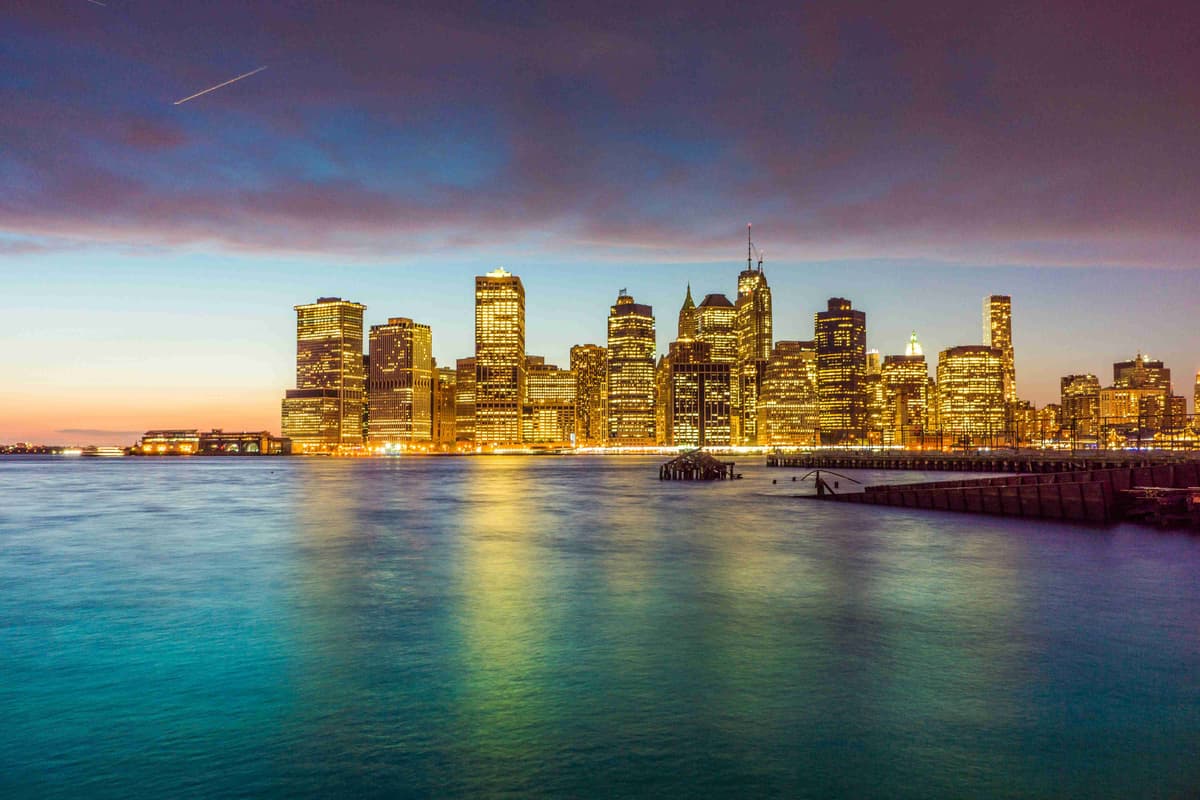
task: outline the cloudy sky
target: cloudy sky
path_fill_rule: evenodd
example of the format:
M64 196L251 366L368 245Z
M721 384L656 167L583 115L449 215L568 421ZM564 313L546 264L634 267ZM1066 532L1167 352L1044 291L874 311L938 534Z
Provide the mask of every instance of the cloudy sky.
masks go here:
M604 3L406 4L381 2L165 3L143 0L15 0L0 18L0 441L129 440L128 432L161 425L278 428L278 399L293 378L293 304L337 294L368 304L368 323L405 315L433 324L436 357L444 364L472 352L472 276L501 264L524 278L528 295L529 350L563 363L571 343L603 340L606 309L621 287L656 307L664 350L685 288L733 295L750 220L775 293L777 338L811 338L813 315L830 295L846 295L867 312L869 346L896 353L915 327L928 351L980 340L980 298L993 292L1013 295L1019 391L1039 404L1056 399L1058 375L1087 370L1110 378L1111 362L1146 350L1175 369L1177 391L1188 393L1200 358L1200 272L1200 7L1193 3ZM267 70L178 106L174 101L261 66Z

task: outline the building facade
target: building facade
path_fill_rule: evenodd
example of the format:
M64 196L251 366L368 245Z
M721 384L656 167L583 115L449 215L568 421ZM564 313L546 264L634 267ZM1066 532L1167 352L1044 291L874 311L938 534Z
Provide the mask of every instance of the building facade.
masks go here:
M571 371L575 377L576 427L576 444L580 446L591 446L602 445L607 439L607 411L608 369L606 348L594 344L574 345L570 352Z
M781 447L787 446L810 447L820 443L820 407L818 395L817 351L813 341L779 341L775 345L766 366L758 405L758 444Z
M363 443L363 425L365 377L363 369L363 305L333 297L324 297L314 303L296 306L297 326L296 389L286 391L282 406L282 436L291 439L295 452L333 452L361 447Z
M455 440L458 446L474 445L476 361L474 357L456 359L455 404Z
M1060 379L1060 422L1064 434L1073 440L1082 437L1094 437L1099 433L1100 411L1100 382L1095 374L1074 374L1065 376Z
M880 376L883 398L883 414L882 443L888 446L913 447L922 445L926 425L929 376L926 360L918 345L914 354L911 344L908 355L889 355L885 357L881 366Z
M1007 405L1004 394L1004 356L1002 350L984 345L967 345L945 349L938 355L937 378L941 430L949 438L949 445L994 446L1004 441L1007 419Z
M476 363L474 440L477 446L487 447L522 442L522 417L526 385L525 334L525 293L521 279L501 268L475 278L475 357Z
M757 407L767 366L773 347L773 318L771 290L767 282L760 259L755 269L752 264L748 245L747 267L739 274L737 299L735 303L737 344L737 361L734 379L740 419L735 426L738 430L738 443L750 445L759 444Z
M457 435L456 402L457 380L457 369L453 367L437 367L434 372L433 397L432 401L433 415L433 431L432 444L438 451L455 451Z
M369 333L370 353L368 386L369 408L367 442L372 447L421 444L427 446L433 437L433 365L431 328L407 318L394 317L384 324L372 326Z
M1004 295L990 295L983 300L983 341L985 345L998 349L1002 354L1002 366L1004 378L1004 395L1006 403L1015 403L1017 399L1015 376L1015 364L1012 338L1011 297Z
M608 316L608 444L621 446L653 445L655 441L655 366L656 344L655 323L652 306L637 303L622 289Z
M546 364L542 358L532 359L528 362L526 383L527 393L524 417L523 439L526 443L568 445L573 442L576 428L576 378L572 370L563 370L552 364Z
M726 446L731 444L731 380L733 364L714 362L711 357L711 347L708 343L693 339L681 339L671 344L669 352L661 368L667 377L665 404L667 431L664 444L685 447Z
M830 298L826 311L815 313L815 342L817 353L818 389L821 412L821 435L823 443L829 445L851 445L864 443L867 414L864 380L866 367L866 321L864 312L852 309L851 301L843 298Z

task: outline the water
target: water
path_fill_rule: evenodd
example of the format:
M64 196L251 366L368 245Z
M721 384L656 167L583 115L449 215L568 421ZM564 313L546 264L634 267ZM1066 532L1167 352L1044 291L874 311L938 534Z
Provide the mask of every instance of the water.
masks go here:
M1078 797L1195 796L1200 784L1200 537L1128 527L1100 529L793 499L790 472L745 465L743 481L713 484L659 483L656 459L500 458L387 460L251 459L134 460L0 459L0 797L250 796L571 797Z

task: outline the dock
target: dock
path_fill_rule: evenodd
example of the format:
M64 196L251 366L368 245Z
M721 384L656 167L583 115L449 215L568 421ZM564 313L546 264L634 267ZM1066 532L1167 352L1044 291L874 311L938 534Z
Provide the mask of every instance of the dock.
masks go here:
M856 469L922 471L993 472L1029 474L1044 474L1080 471L1146 467L1194 462L1196 453L1156 451L1096 451L1084 452L1026 451L999 451L964 453L917 451L881 452L877 451L819 451L794 454L772 454L767 457L767 467L803 469Z
M693 450L684 453L665 463L660 468L659 480L675 480L702 481L734 479L740 476L734 472L735 462L722 462L709 454L700 450Z

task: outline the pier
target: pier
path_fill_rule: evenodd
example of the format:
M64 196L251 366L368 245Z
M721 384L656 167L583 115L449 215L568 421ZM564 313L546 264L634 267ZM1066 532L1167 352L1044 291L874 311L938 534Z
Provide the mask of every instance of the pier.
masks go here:
M660 480L730 480L741 477L734 472L735 463L720 461L711 455L700 450L693 450L682 454L660 466Z
M772 454L767 457L767 467L806 469L851 469L929 471L990 472L1037 474L1143 467L1194 462L1195 454L1160 451L1093 451L1089 452L999 451L964 453L936 452L815 451L798 454Z

